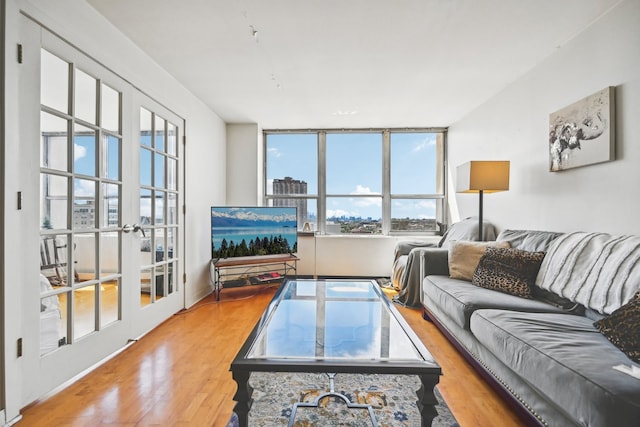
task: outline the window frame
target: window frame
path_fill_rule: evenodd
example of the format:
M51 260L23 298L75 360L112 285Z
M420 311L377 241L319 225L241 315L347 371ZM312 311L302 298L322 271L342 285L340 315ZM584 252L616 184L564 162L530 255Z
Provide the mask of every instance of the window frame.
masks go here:
M340 198L377 197L381 198L381 233L375 235L437 235L440 231L436 225L436 230L426 231L392 230L391 217L392 204L394 200L434 200L436 204L436 222L447 224L449 217L447 206L448 194L447 171L447 127L425 127L418 128L317 129L263 130L262 147L263 169L262 201L264 205L270 205L274 199L298 199L315 200L317 212L316 216L317 224L316 233L320 235L363 236L359 233L352 234L344 233L335 234L327 232L326 214L327 198ZM338 133L379 133L382 137L382 190L380 195L328 194L326 190L326 152L327 134ZM281 134L317 134L317 194L285 196L267 193L268 174L267 161L268 136ZM427 194L397 194L391 193L391 136L395 133L430 133L439 134L439 150L438 155L441 159L441 163L437 168L437 179L441 182L436 185L442 189L441 193ZM299 224L299 232L303 225Z

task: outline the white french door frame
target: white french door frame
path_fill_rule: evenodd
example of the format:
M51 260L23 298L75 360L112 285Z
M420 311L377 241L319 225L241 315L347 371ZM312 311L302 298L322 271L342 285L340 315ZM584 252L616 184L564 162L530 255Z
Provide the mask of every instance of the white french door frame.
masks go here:
M16 247L16 257L20 262L5 266L9 277L21 277L20 282L11 285L21 287L20 329L22 352L17 363L11 366L20 366L20 372L6 392L17 396L21 407L48 393L127 345L184 307L184 286L182 279L184 236L183 190L184 150L182 139L184 132L184 120L179 118L175 124L180 127L179 156L179 224L176 238L178 254L173 274L176 291L148 307L140 308L139 233L123 233L123 225L134 223L140 218L138 160L139 142L139 112L141 104L170 115L168 110L153 101L125 80L26 16L20 16L20 41L22 52L22 63L18 66L19 120L18 129L20 146L14 150L18 167L14 168L19 186L20 211L15 226L21 242ZM121 280L119 320L42 356L39 351L40 315L39 263L40 219L39 205L40 191L40 57L41 47L67 61L81 66L82 70L97 77L121 93L122 119L121 131L122 139L120 154L121 172L120 212L116 231L120 235L119 256ZM17 403L13 397L12 407Z
M178 233L175 242L177 246L173 250L174 268L171 273L173 292L145 306L140 305L140 285L136 286L137 294L131 301L134 305L132 309L132 337L138 337L144 334L173 314L185 307L185 296L183 279L184 251L184 147L183 140L185 124L183 119L176 114L153 99L135 89L133 94L132 129L133 142L130 147L129 158L137 163L130 169L139 172L140 156L140 113L141 107L177 127L176 143L178 166L176 173L178 199L176 200L177 214L177 227ZM132 266L135 271L127 272L128 276L135 278L137 284L141 283L141 267L146 263L139 258L142 252L138 251ZM134 213L132 218L141 218L140 205L140 197L135 197L135 206L131 207ZM139 182L139 174L131 178L131 182ZM139 224L145 229L154 231L153 224L149 227ZM137 185L135 192L139 195L141 186ZM155 253L155 245L150 250ZM154 236L144 236L150 238Z

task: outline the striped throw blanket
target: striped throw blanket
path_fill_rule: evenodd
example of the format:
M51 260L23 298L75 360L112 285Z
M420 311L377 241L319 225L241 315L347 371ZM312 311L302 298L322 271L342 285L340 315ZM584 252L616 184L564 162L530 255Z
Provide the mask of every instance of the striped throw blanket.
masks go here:
M640 236L614 236L603 233L574 232L562 235L555 240L548 250L537 277L536 285L603 314L609 314L630 300L640 287Z

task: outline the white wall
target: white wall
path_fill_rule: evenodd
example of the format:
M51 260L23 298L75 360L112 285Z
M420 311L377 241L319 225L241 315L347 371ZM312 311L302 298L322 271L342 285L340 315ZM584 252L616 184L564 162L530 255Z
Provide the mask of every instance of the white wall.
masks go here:
M224 204L226 180L226 132L224 122L209 111L204 109L193 112L187 119L187 135L186 162L186 183L185 256L186 260L185 271L187 275L186 292L186 307L190 306L207 295L214 289L210 280L209 265L211 258L211 249L210 206Z
M226 128L227 148L227 164L231 166L227 169L226 204L240 206L255 206L260 203L261 188L258 188L259 178L262 174L261 156L259 152L259 133L257 124L228 124Z
M352 276L381 277L390 275L394 249L397 239L393 237L383 236L318 236L315 240L315 247L316 255L315 259L316 269L316 274L320 276Z
M490 219L500 228L521 228L566 231L577 230L640 234L640 199L637 195L637 185L640 179L640 3L636 0L629 0L622 3L510 86L449 129L449 158L452 168L470 160L506 159L511 161L511 184L509 192L490 194L484 197L484 217ZM616 161L558 172L549 172L548 151L549 114L608 86L616 86ZM456 194L461 218L477 214L477 195Z
M394 248L399 241L414 240L428 241L437 244L441 238L440 236L425 237L397 236L381 236L361 235L351 236L329 235L324 236L306 235L299 235L298 240L298 274L303 276L386 277L390 276L393 260Z

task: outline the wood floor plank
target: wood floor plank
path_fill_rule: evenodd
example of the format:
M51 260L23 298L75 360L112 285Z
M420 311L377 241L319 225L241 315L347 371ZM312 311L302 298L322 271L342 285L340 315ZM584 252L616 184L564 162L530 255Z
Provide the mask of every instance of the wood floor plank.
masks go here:
M23 419L16 425L32 427L69 426L77 427L90 426L128 427L154 426L225 427L233 409L236 386L229 371L230 363L275 293L275 287L250 287L224 290L221 302L217 302L212 294L192 308L175 315L125 350L64 389L23 409ZM397 307L444 370L438 387L461 427L516 427L523 425L499 397L475 372L433 324L422 319L421 311Z

